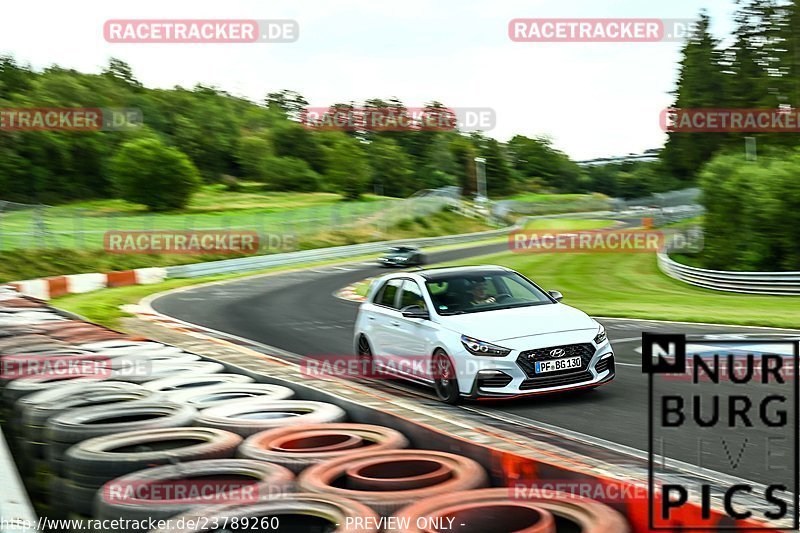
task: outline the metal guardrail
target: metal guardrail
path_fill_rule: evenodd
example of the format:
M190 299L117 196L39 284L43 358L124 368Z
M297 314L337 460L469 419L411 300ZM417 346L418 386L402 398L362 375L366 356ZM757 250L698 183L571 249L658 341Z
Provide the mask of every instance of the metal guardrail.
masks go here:
M386 251L389 246L410 245L422 247L426 246L456 244L470 242L503 235L513 228L504 228L497 230L450 236L375 242L293 252L266 255L176 266L166 268L168 278L181 277L197 277L216 274L236 273L259 270L272 267L337 259L344 259Z
M700 287L721 291L756 294L773 295L800 295L800 272L745 272L712 270L689 266L677 262L670 258L667 253L658 253L658 265L661 271L673 278Z
M174 266L166 268L168 278L188 278L219 274L237 273L260 270L272 267L337 259L344 259L386 251L387 247L406 245L421 247L437 246L473 242L504 235L519 227L525 220L555 218L597 218L614 216L614 212L606 211L579 213L568 213L524 218L515 225L495 230L456 235L411 239L393 240L283 253L231 259L201 263Z

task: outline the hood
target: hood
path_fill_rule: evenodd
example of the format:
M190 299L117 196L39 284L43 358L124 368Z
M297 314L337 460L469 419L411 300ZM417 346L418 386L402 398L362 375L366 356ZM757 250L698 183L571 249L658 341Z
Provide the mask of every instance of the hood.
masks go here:
M449 316L439 316L442 325L454 331L483 341L494 342L535 335L579 330L598 329L596 322L583 312L570 306L558 303L558 304L543 305Z

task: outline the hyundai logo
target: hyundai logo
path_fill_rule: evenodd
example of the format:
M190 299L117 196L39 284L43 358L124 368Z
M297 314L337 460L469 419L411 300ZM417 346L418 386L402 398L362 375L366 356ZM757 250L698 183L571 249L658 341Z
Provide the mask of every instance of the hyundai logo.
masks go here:
M558 348L550 351L550 356L553 357L563 357L566 353L564 349Z

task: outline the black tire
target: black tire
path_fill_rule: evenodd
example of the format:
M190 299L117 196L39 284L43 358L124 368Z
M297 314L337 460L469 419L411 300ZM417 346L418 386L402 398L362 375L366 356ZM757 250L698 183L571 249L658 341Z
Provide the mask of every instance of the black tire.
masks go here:
M154 466L207 459L232 458L243 439L234 433L210 428L182 427L132 431L88 439L73 446L65 453L65 469L68 478L79 481L83 486L95 482L97 487L110 480L126 474Z
M195 425L215 428L231 431L245 437L267 429L292 425L338 422L344 421L346 417L345 411L339 407L330 403L310 401L292 400L273 401L256 399L235 402L202 410L197 417Z
M46 457L56 472L60 472L60 463L66 450L73 444L92 438L127 431L163 428L173 428L190 426L197 415L197 410L190 406L172 402L141 400L109 405L103 405L70 410L50 418L46 423L45 438L47 442Z
M21 415L21 424L22 434L28 442L40 445L46 443L45 430L47 419L69 410L102 405L118 404L122 402L128 402L146 400L154 400L158 395L135 384L122 382L111 382L115 386L104 388L94 388L90 385L103 385L103 381L84 386L83 385L59 387L72 394L50 402L41 402L25 407ZM80 390L85 386L86 390Z
M91 438L120 432L172 427L182 427L191 425L197 415L197 411L193 407L173 402L144 400L127 402L122 404L102 405L71 410L50 418L46 426L46 437L49 442L74 443Z
M358 351L357 355L360 367L360 373L366 377L370 377L375 373L374 360L371 347L366 336L362 334L359 338L357 351Z
M248 399L283 400L293 399L295 393L292 389L279 385L256 383L230 383L212 387L169 393L169 400L190 405L198 409L205 409Z
M232 503L238 498L241 505L250 505L257 501L283 496L294 490L294 473L282 466L266 462L248 459L212 459L146 469L111 480L102 487L95 496L93 517L103 520L132 520L147 523L148 519L164 519L205 506ZM193 484L202 483L205 478L214 494L213 498L202 501L187 499L156 499L134 498L130 490L153 483L164 485L185 480ZM226 493L220 482L232 482L230 491ZM131 529L123 529L119 531L146 531ZM242 483L248 483L243 491Z
M444 350L438 348L434 353L432 359L432 366L434 374L434 388L438 399L447 404L455 405L461 402L461 396L459 390L457 378L451 360Z
M27 409L38 405L58 403L76 396L92 395L96 393L105 392L143 390L145 389L138 385L126 382L112 381L99 381L92 383L66 383L62 386L47 389L26 396L17 401L14 406L14 410L22 417Z
M26 377L13 380L8 383L3 391L3 400L5 408L11 410L16 402L25 396L30 394L63 386L79 383L83 384L92 383L103 381L103 376L99 375L90 377L74 375L75 376L60 376L42 375Z

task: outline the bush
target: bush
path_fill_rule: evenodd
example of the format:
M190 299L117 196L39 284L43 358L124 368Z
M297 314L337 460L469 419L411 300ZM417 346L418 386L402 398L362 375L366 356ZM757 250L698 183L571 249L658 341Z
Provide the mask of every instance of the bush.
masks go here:
M110 172L113 184L120 197L128 201L145 205L152 211L161 211L182 208L187 205L192 195L200 185L200 179L197 170L187 156L177 149L165 145L156 138L145 138L123 143L110 162Z
M800 201L800 152L759 157L758 162L749 162L741 155L720 155L711 160L700 173L700 182L703 192L705 239L705 247L702 254L703 265L710 268L729 270L800 270L800 217L796 208Z
M319 190L319 176L310 167L306 162L300 159L292 157L280 157L270 156L265 158L263 165L263 175L268 187L273 190L286 191L312 192Z

